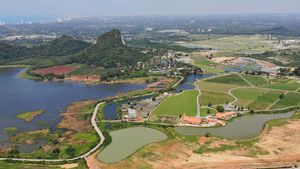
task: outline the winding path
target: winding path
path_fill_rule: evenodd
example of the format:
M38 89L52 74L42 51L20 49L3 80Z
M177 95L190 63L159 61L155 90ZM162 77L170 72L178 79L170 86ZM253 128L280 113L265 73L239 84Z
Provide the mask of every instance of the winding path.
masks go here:
M96 119L98 111L101 105L105 103L103 101L102 103L98 103L95 108L93 112L93 114L91 120L92 125L97 133L99 135L100 139L99 143L92 149L86 153L80 156L68 159L34 159L16 158L0 158L0 161L9 160L16 161L33 162L65 162L74 161L76 160L85 158L97 150L103 143L105 139L104 135L103 134L97 125Z

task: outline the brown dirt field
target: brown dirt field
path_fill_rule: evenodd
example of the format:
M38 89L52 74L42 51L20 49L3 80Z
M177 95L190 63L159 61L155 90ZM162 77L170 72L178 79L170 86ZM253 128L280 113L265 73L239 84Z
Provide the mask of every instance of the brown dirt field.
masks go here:
M72 66L52 66L54 67L43 68L34 70L33 72L35 73L44 75L52 73L55 74L59 75L61 74L65 74L70 72L76 69L76 67Z
M125 168L123 169L136 168L140 168L143 166L150 168L178 169L187 168L191 169L195 168L224 168L228 169L243 168L272 168L295 165L296 164L300 165L300 120L295 120L286 125L272 128L272 130L264 130L259 137L258 142L254 144L255 147L264 152L258 155L253 155L253 148L238 150L228 150L223 152L198 154L194 153L195 148L200 146L198 143L183 142L179 140L172 140L161 143L153 144L145 147L126 160L113 164L105 164L100 162L95 159L93 161L93 165L101 168L110 169ZM212 143L212 146L218 146L218 144L231 144L235 142L223 139L216 142L217 143ZM89 157L94 159L95 157Z
M96 75L70 75L66 77L65 76L64 80L69 81L81 82L90 83L95 83L100 81L101 77Z
M62 120L59 124L58 127L60 128L64 128L78 132L82 132L90 130L92 130L92 126L88 120L81 119L80 116L86 114L86 112L81 112L81 110L88 106L96 103L96 101L90 100L87 101L75 102L70 105L67 109L65 113L61 114L63 115L63 119Z

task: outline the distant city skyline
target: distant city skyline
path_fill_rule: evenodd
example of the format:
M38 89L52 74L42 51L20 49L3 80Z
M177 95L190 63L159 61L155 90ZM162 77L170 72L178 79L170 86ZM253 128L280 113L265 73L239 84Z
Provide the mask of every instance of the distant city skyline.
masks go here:
M0 16L31 16L36 15L47 16L52 15L56 16L68 14L95 16L130 16L153 15L197 15L220 14L245 14L262 13L266 14L275 13L300 13L300 0L40 0L42 1L34 0L9 0L9 1L0 1Z

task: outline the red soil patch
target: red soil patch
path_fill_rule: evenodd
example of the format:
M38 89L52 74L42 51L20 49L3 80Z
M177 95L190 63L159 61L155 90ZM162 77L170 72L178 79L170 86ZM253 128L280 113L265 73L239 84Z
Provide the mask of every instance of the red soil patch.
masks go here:
M201 136L203 137L199 137L198 143L200 144L198 145L204 145L207 139L205 136Z
M100 76L96 75L71 75L67 77L65 77L65 80L75 81L84 82L99 82L101 78Z
M72 66L53 66L55 67L51 67L39 69L34 70L33 72L39 74L44 75L54 73L52 74L56 74L59 75L68 73L76 69L76 67Z

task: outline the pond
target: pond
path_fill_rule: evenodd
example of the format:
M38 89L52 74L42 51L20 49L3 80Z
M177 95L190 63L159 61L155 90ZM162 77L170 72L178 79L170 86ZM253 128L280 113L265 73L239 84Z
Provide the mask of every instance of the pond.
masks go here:
M162 132L157 130L144 127L135 127L133 128L128 128L114 131L110 133L112 140L111 144L107 146L104 150L99 153L97 157L100 161L107 163L111 163L118 162L126 158L132 154L139 149L148 144L156 142L159 142L167 139L167 136Z
M206 128L184 127L176 127L175 130L179 133L183 135L205 135L206 133L210 133L211 135L232 139L246 139L253 138L259 135L263 128L265 123L270 120L277 119L288 118L292 116L294 112L287 112L289 113L273 114L261 114L245 115L241 117L239 117L230 122L225 126L224 127L212 128Z
M56 129L57 124L61 121L62 118L61 113L65 111L66 107L73 102L88 99L100 99L115 95L119 93L146 88L146 84L117 84L111 85L107 84L95 85L89 85L77 83L65 82L45 82L22 79L18 77L19 73L26 69L20 68L0 68L0 142L0 146L8 144L8 134L3 129L10 127L16 127L19 132L43 129L44 128ZM26 122L20 119L16 118L16 115L25 111L33 111L42 109L46 110L46 112L38 116L31 122Z

